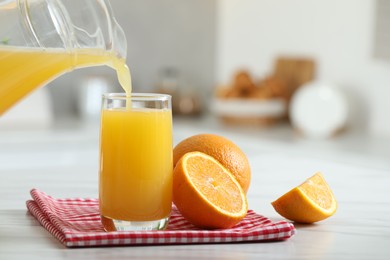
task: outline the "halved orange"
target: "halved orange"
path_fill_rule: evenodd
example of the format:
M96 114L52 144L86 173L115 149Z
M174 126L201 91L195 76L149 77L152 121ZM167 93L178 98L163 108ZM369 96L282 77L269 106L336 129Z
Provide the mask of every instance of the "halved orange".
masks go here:
M333 215L337 209L337 202L332 191L326 182L321 173L318 172L304 182L300 185L294 188L279 198L275 201L271 203L274 208L279 214L287 219L300 223L311 223L320 221Z
M182 215L190 222L196 226L208 229L230 228L236 224L246 216L248 207L245 193L241 186L232 174L221 164L214 158L206 154L199 152L188 152L179 161L174 169L173 178L173 201Z
M213 134L198 134L189 137L183 140L174 147L173 152L173 161L175 166L182 156L187 153L197 151L210 155L223 165L236 179L240 184L246 194L248 192L251 180L251 171L249 161L244 152L233 142L225 137Z

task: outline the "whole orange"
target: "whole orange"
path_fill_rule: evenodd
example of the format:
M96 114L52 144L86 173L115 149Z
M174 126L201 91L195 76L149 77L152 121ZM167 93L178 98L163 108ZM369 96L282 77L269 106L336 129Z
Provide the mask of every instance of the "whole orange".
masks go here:
M246 194L249 188L251 177L251 172L249 162L245 154L236 144L224 137L213 134L199 134L186 138L175 146L173 152L173 161L174 167L184 154L191 152L198 151L209 155L213 157L223 165L236 179Z

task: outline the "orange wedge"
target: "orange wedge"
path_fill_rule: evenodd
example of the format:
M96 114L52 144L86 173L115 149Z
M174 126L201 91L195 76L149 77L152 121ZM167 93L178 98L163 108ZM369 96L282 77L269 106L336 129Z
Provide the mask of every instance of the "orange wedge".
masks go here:
M191 223L201 228L212 229L229 228L235 225L246 216L248 208L245 192L232 174L225 167L212 157L206 154L199 152L189 152L184 155L175 166L173 176L173 201L182 215Z
M275 201L271 203L274 208L279 214L287 219L300 223L314 223L325 219L331 216L336 212L337 206L336 200L330 188L323 177L321 173L317 173L298 186L294 188L279 198Z

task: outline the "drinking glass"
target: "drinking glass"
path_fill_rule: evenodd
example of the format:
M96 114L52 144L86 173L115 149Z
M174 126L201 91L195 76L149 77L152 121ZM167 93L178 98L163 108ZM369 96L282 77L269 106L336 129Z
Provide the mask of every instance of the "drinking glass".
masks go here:
M100 153L99 197L101 220L106 231L151 230L158 230L163 229L167 226L172 206L172 174L173 170L172 145L172 125L171 96L162 94L153 94L133 93L130 97L123 93L110 93L104 95L101 116Z

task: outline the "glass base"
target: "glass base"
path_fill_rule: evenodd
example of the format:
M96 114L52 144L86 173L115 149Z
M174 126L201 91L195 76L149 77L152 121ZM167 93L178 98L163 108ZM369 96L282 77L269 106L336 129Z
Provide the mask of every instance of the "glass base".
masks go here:
M117 220L101 216L103 226L105 230L109 232L112 231L136 231L157 230L163 230L167 227L168 223L169 217L158 220L148 221L127 221Z

